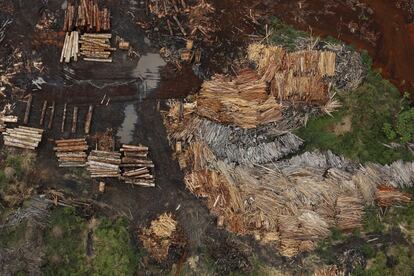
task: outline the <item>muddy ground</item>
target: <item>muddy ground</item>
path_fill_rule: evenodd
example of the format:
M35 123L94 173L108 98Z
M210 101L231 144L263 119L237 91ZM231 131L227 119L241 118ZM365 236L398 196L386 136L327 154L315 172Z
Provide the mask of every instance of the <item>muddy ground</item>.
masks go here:
M189 241L189 250L193 251L210 240L225 241L230 237L226 232L216 229L215 220L201 202L185 190L182 173L169 145L158 106L163 106L166 99L184 97L197 91L202 80L195 76L191 66L184 66L180 72L173 66L167 65L159 54L159 36L144 31L135 24L136 20L146 16L143 1L106 1L112 12L112 33L129 41L139 56L129 57L126 52L117 51L111 64L101 64L81 62L63 65L58 62L64 35L60 30L63 23L63 0L32 1L29 6L26 1L11 1L14 8L13 23L9 29L0 53L2 57L9 55L16 48L22 49L27 59L41 58L45 71L34 71L15 81L27 93L33 91L34 101L29 126L40 127L39 121L43 100L57 103L53 126L40 146L38 163L40 184L37 192L50 188L63 189L77 196L95 198L130 216L133 221L133 230L143 226L163 212L170 211L177 216ZM414 41L410 34L414 30L410 13L389 1L315 1L311 0L293 1L276 1L216 0L215 4L218 24L221 28L216 35L221 38L205 50L204 69L205 76L217 71L232 72L225 64L238 57L238 53L247 43L248 36L262 32L263 28L245 19L251 9L258 20L260 15L277 16L289 23L318 35L331 35L368 51L373 56L377 67L400 88L414 91L414 78L409 67L414 59ZM53 139L83 137L83 121L78 126L78 134L69 133L69 119L64 133L60 131L64 103L68 104L67 119L71 117L74 105L80 108L79 118L84 118L89 103L96 105L91 132L93 134L111 129L115 132L117 145L124 143L148 145L155 165L156 189L134 187L115 181L108 181L106 193L97 199L97 182L86 178L75 178L72 171L58 168L53 153ZM283 260L267 248L259 246L247 237L239 241L252 245L265 261L274 265L281 265ZM45 34L34 28L45 9L57 18L50 31ZM26 105L18 101L16 110L21 114ZM45 40L44 36L55 37L55 43ZM47 117L44 127L49 123ZM37 79L38 86L32 81Z

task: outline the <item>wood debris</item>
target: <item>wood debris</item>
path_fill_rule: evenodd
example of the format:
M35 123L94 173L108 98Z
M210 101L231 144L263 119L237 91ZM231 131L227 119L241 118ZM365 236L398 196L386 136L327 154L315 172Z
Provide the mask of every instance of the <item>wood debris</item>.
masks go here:
M199 115L223 124L231 124L246 128L254 128L260 125L266 124L280 120L282 116L282 108L273 97L267 95L266 90L266 83L259 79L258 75L251 70L247 69L240 72L236 78L232 79L221 75L217 75L210 81L205 81L197 99L196 113Z
M89 154L87 161L87 169L90 173L92 178L119 178L120 174L121 154L117 152L102 151L94 150Z
M151 187L155 187L153 172L154 165L152 161L148 158L149 148L144 146L126 145L122 145L121 152L123 153L121 166L123 169L122 178L120 178L129 184L133 184L138 186Z
M270 88L272 93L277 99L297 102L301 102L323 104L327 103L329 99L329 91L328 87L323 81L324 76L335 76L336 55L334 52L328 51L305 50L289 53L277 46L268 46L261 44L251 44L248 49L248 56L250 60L256 63L258 71L264 81L270 84Z
M401 192L399 191L395 188L383 185L379 185L378 190L376 192L376 200L377 204L381 207L389 207L401 204L405 204L409 203L412 199L411 195L407 193Z
M42 129L32 128L30 127L20 126L16 128L6 128L6 132L3 132L4 145L7 146L20 148L34 150L38 147L42 139L43 131Z
M152 257L158 261L162 261L166 259L171 245L175 242L174 239L176 238L178 222L174 220L171 214L165 213L161 215L156 220L152 221L150 227L143 229L142 233L139 236L146 250L150 253Z
M59 167L86 167L87 156L86 152L88 148L87 142L85 138L80 139L73 139L59 140L55 140L56 147L54 147L59 164Z

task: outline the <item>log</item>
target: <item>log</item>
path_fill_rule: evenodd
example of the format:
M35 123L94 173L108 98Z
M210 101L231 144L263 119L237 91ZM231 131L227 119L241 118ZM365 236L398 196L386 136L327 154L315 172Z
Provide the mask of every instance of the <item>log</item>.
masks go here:
M67 103L64 104L63 114L61 126L61 131L63 134L65 127L66 118L67 108Z
M6 134L18 134L31 137L38 139L41 139L42 135L42 134L25 130L23 129L15 128L17 129L8 129L6 130Z
M84 58L85 61L99 62L103 62L108 63L112 62L112 61L111 57L110 59L104 59L88 58Z
M67 147L54 147L53 149L58 152L68 152L81 151L85 151L89 148L86 146L69 146Z
M37 147L31 146L30 146L18 143L6 141L5 140L4 145L7 146L22 148L27 149L33 150Z
M9 136L4 136L4 141L6 142L19 144L28 146L36 148L38 146L39 142L40 141L36 141L34 142L20 139L11 137Z
M180 30L185 37L187 35L183 27L179 21L176 15L174 15L173 18L177 24Z
M76 133L77 126L78 112L78 107L75 106L74 109L73 113L72 124L71 133Z
M31 108L33 97L30 93L26 106L26 108L24 118L24 124L28 125L29 119Z
M52 129L53 122L55 110L55 101L53 101L52 104L50 115L48 125L48 129Z
M60 61L62 63L65 57L66 48L67 46L69 37L68 33L66 33L64 42L61 54Z
M4 136L4 138L9 137L13 139L22 140L22 141L26 141L34 143L39 143L40 139L20 134L14 133L5 133Z
M30 132L42 134L44 132L43 129L35 128L24 126L20 126L16 129L14 130L24 130Z
M86 114L85 127L85 133L88 134L89 134L90 130L91 130L91 126L93 111L93 105L89 105L89 108L87 116Z
M108 39L112 38L112 34L108 33L107 34L105 33L100 34L94 33L86 33L82 35L81 38L104 38Z
M78 138L76 139L69 139L55 140L55 143L59 144L74 143L81 142L85 142L86 144L86 140L83 138Z
M40 126L43 126L44 124L44 120L46 112L47 107L47 103L49 102L45 101L44 100L42 109L41 113L40 122Z
M122 147L121 152L122 150L127 151L129 151L126 149L131 149L132 152L132 150L141 151L148 151L149 149L149 147L143 146L129 145L126 144L122 145Z

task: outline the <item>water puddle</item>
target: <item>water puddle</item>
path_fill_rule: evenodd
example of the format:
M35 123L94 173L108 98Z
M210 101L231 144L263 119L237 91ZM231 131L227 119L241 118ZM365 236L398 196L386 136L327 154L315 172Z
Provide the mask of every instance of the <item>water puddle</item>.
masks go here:
M135 109L135 108L134 104L127 104L125 110L124 109L125 116L124 120L121 126L118 130L116 135L120 138L120 142L124 144L128 144L132 142L133 141L133 137L135 126L138 120L138 115Z
M158 53L149 53L142 56L139 61L136 68L133 71L133 75L132 77L136 78L140 78L143 80L142 85L139 90L139 98L142 99L144 98L155 89L158 87L160 80L160 69L166 65L166 63Z

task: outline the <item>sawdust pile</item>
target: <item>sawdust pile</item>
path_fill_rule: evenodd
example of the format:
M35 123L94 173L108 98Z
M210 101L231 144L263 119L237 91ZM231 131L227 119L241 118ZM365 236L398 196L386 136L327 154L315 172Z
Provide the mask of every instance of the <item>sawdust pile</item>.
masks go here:
M152 221L150 227L143 229L142 233L139 236L146 250L150 253L153 258L160 262L164 260L168 257L169 250L171 246L175 241L176 236L177 232L177 221L173 219L171 214L165 213L161 215L156 220Z
M268 46L261 44L251 44L248 49L248 59L256 63L258 71L264 81L270 84L271 93L279 100L288 100L288 101L324 104L329 100L329 90L322 78L326 76L335 76L336 53L328 51L305 50L289 53L277 46Z

